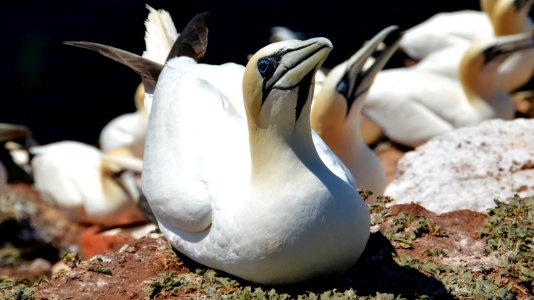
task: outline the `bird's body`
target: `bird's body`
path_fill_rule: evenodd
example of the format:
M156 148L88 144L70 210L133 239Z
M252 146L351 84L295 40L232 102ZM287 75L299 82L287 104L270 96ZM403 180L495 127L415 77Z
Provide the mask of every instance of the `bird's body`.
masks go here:
M143 169L143 189L163 232L178 250L200 263L258 283L269 284L291 283L317 276L343 272L355 262L363 250L369 234L369 214L365 205L354 189L327 168L316 152L309 123L312 77L332 46L326 39L313 39L306 41L290 41L274 44L261 50L248 62L243 79L243 103L246 114L241 114L231 101L208 81L182 68L196 67L180 58L170 60L161 74L155 91L153 108L150 114ZM269 59L276 60L279 65L267 65Z
M64 141L41 146L30 148L31 153L36 156L31 161L36 188L47 202L57 206L68 213L74 219L90 223L113 224L127 215L138 215L132 198L119 183L119 179L113 179L111 170L107 168L104 158L104 153L92 146L73 141ZM135 168L139 169L140 165Z
M147 119L146 113L143 111L137 111L135 112L121 115L115 118L106 125L102 130L100 136L100 147L103 151L107 151L118 148L129 148L135 156L141 158L143 157L144 142L146 133Z
M517 6L513 0L500 0L495 2L489 18L492 31L491 35L478 37L480 40L472 40L467 43L461 43L435 50L430 53L416 65L410 68L431 72L449 77L458 80L460 63L464 54L474 41L491 41L501 36L512 35L533 30L532 22L528 15L534 1L525 1L521 6ZM501 85L508 91L512 91L529 81L533 74L534 66L534 49L512 54L499 68L499 80Z
M400 46L408 55L415 59L423 59L432 53L453 46L467 46L472 42L479 40L485 39L493 35L493 30L487 14L483 12L470 10L464 10L462 11L438 13L427 20L407 30L404 35L401 41Z
M500 38L490 43L486 42L476 43L468 49L462 60L460 67L460 84L455 80L431 73L404 69L392 69L381 72L377 77L370 91L364 110L367 115L384 129L386 135L396 142L409 146L415 147L432 137L459 127L475 125L484 120L494 118L511 119L515 115L510 94L499 84L498 69L501 63L513 52L523 50L532 46L531 33L516 36Z

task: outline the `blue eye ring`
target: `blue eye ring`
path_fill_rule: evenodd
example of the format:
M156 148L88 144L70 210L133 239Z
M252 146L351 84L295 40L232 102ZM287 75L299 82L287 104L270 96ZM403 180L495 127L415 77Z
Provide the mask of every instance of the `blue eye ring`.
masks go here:
M260 74L264 77L270 77L274 73L275 67L274 63L271 59L267 58L262 58L258 60L257 64L257 68Z

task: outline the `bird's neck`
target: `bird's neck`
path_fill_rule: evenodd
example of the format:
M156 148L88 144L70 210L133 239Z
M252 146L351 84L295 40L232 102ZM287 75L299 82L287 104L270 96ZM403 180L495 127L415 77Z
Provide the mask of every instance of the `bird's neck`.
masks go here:
M325 137L324 140L338 157L345 163L352 160L354 156L361 152L360 148L368 148L361 135L361 110L364 102L356 100L352 105L347 116L344 116L344 122L337 128L332 128L331 133L325 133Z
M480 70L467 75L461 79L465 94L470 104L478 110L485 118L496 118L494 117L509 118L513 113L513 109L510 96L501 85L497 73L498 63L493 66L489 66L484 70Z
M294 168L302 167L302 165L313 165L321 162L314 145L312 137L309 118L310 108L310 101L308 101L296 123L288 124L280 126L276 124L271 124L264 127L254 126L250 126L249 134L251 163L251 178L252 182L270 181L265 179L274 176L279 176L281 172L287 172Z

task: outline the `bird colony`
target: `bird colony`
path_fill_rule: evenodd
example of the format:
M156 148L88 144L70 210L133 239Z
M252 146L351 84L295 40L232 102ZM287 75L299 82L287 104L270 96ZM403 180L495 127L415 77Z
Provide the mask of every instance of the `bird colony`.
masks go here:
M218 65L204 64L202 60L208 46L207 13L195 15L179 34L168 12L148 7L145 38L146 50L140 55L98 43L69 41L64 44L89 49L128 66L140 76L141 82L135 94L136 111L113 119L101 130L99 148L75 141L64 141L39 146L32 137L30 129L20 125L0 124L0 140L7 155L0 164L0 191L6 190L14 171L20 170L29 175L43 200L54 205L75 221L110 227L146 218L156 224L175 249L199 263L257 283L273 285L300 282L316 277L340 274L355 264L366 246L370 233L370 214L357 189L371 190L375 196L384 194L388 183L385 172L372 147L385 140L410 148L418 147L433 139L463 127L472 127L491 119L509 120L516 117L512 99L534 73L534 28L528 14L534 1L481 0L481 11L441 13L408 30L386 25L363 45L355 45L355 53L328 72L321 67L334 46L326 36L302 39L285 27L273 27L271 42L251 55L246 66L230 62ZM418 62L410 67L383 69L392 55L401 50ZM439 197L425 199L425 207L447 207ZM472 208L467 198L454 200L454 209ZM527 129L534 132L532 121Z

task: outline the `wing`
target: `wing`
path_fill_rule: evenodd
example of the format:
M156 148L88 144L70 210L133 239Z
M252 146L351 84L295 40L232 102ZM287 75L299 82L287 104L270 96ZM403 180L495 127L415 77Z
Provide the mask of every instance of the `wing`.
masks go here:
M56 205L62 208L80 208L84 206L86 199L84 199L83 190L94 190L99 191L100 175L100 159L101 155L99 150L91 146L72 141L64 141L42 146L33 147L29 150L35 156L31 162L36 188L47 201Z
M488 17L483 12L467 10L449 13L440 13L433 16L427 20L409 29L405 32L401 41L400 46L407 54L416 59L421 59L433 52L452 46L466 43L493 36L493 30Z
M194 16L186 26L175 42L167 56L167 60L174 57L181 56L187 56L193 58L198 61L204 56L207 48L208 38L208 29L205 23L205 20L208 15L207 11Z
M141 112L136 112L132 113L124 114L112 119L102 130L99 139L101 151L107 151L116 148L128 148L138 157L142 157L143 155L144 140L146 132L146 122L147 124L146 116Z
M162 69L163 69L163 65L150 60L133 53L113 47L106 45L95 43L79 41L79 42L69 41L64 43L65 45L69 45L96 51L105 56L129 67L142 77L145 89L145 91L150 92L155 86Z
M333 152L317 133L312 129L312 136L314 143L316 149L323 163L327 166L329 170L344 181L350 184L351 186L355 186L355 180L352 175L350 171L343 163Z
M145 41L146 51L144 51L142 56L148 59L163 65L165 63L171 49L179 34L176 29L172 19L169 13L163 9L157 10L147 5L147 9L149 10L149 14L145 22L146 33L145 34Z
M214 203L226 189L235 182L241 182L240 177L244 176L248 168L247 158L248 136L246 123L224 96L208 82L189 72L175 68L172 59L161 74L155 93L147 131L142 182L143 191L158 220L167 226L171 225L179 231L188 232L201 232L210 227Z
M391 71L382 71L376 78L369 92L362 112L381 127L389 138L401 144L413 147L425 142L432 137L454 129L452 125L441 116L439 111L446 112L453 100L447 90L435 85L437 78L430 79L432 74L425 74L407 71ZM441 109L437 108L441 105Z

